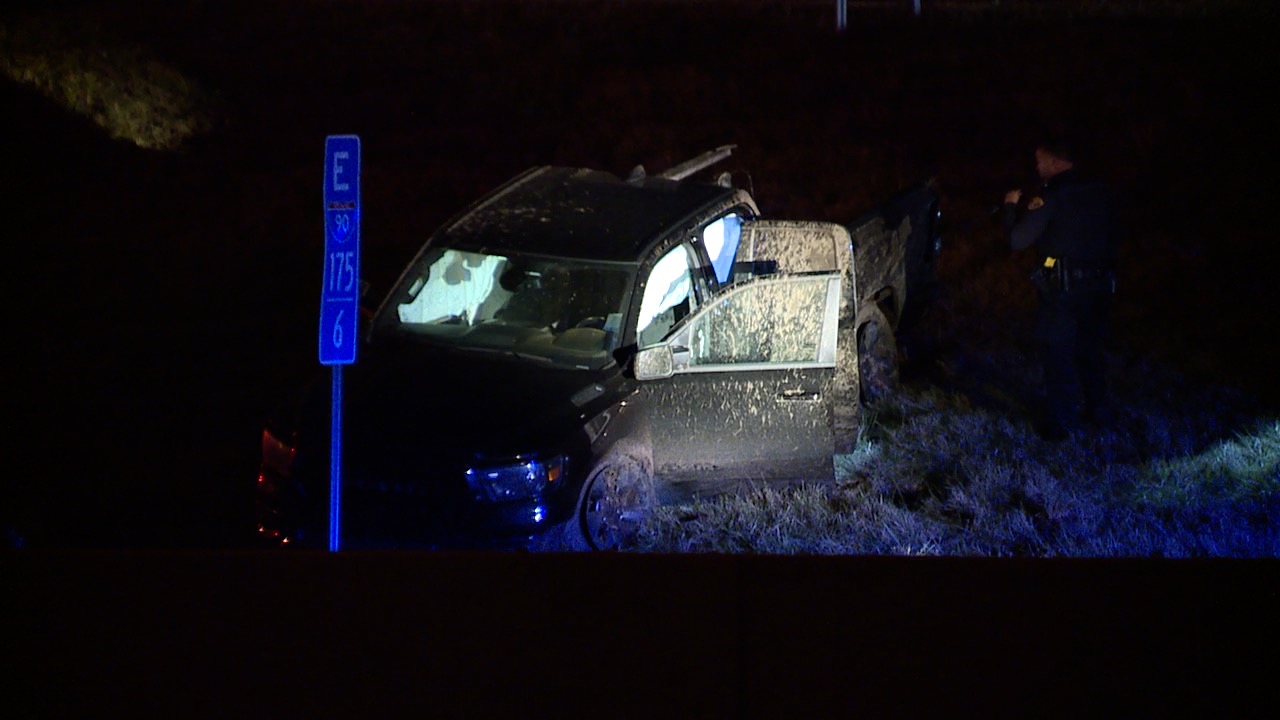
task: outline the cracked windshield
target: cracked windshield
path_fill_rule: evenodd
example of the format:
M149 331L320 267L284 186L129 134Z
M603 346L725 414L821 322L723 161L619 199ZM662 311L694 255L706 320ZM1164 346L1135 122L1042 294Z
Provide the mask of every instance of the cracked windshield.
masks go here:
M509 354L514 357L570 367L597 369L612 361L611 351L617 346L631 272L629 268L547 257L496 255L452 249L434 252L420 263L418 271L407 278L394 306L394 326L456 347Z

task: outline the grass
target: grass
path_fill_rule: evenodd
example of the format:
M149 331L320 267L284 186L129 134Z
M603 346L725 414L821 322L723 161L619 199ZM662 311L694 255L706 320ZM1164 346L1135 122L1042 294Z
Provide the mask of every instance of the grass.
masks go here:
M642 534L641 550L657 552L737 552L799 554L865 554L1030 557L1280 557L1280 421L1268 420L1218 440L1218 429L1234 421L1236 409L1226 403L1206 415L1204 408L1160 408L1148 398L1126 396L1116 427L1090 433L1081 430L1057 445L1040 440L1014 408L978 407L970 395L926 383L911 387L868 417L856 452L836 459L837 482L785 488L758 487L748 492L657 510Z
M1144 484L1135 496L1147 504L1167 506L1194 504L1207 496L1247 502L1252 498L1274 496L1280 488L1280 478L1277 464L1280 460L1280 421L1263 422L1252 432L1238 433L1231 439L1218 442L1196 454L1152 462L1146 467L1142 477Z
M0 24L0 72L17 82L31 86L69 111L84 116L105 130L111 138L130 142L142 148L154 150L177 150L191 137L208 131L213 126L212 97L179 70L151 57L142 46L125 43L110 36L99 23L83 13L22 17Z

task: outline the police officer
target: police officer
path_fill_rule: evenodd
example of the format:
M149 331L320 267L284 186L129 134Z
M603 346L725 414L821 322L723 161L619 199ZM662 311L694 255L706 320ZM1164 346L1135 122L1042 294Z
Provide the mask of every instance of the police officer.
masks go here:
M1045 439L1060 440L1082 419L1095 424L1105 423L1109 413L1103 351L1115 283L1118 237L1114 198L1102 183L1079 172L1074 165L1071 147L1063 139L1043 142L1035 151L1036 169L1044 185L1022 206L1023 192L1011 189L1005 196L1001 214L1013 251L1034 248L1039 263L1032 278L1040 297L1034 334L1041 350L1047 406L1036 428Z

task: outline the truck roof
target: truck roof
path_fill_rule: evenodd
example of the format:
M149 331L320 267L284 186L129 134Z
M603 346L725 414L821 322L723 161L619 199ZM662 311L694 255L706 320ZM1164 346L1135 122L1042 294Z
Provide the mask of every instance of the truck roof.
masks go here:
M527 170L475 204L447 227L441 241L448 246L572 257L595 260L637 262L648 247L663 235L709 206L733 197L735 189L709 184L675 181L659 177L627 182L607 172L578 168L543 166Z

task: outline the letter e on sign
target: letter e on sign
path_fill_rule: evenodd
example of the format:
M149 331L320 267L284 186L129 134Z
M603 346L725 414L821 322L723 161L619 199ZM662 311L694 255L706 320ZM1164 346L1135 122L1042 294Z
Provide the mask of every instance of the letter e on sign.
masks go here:
M333 190L336 192L345 192L349 190L349 184L341 182L340 177L344 169L343 161L348 160L350 153L346 151L336 151L333 155Z

